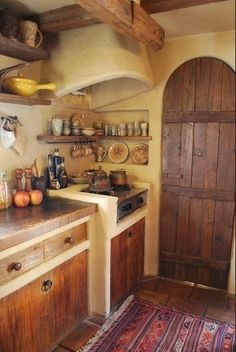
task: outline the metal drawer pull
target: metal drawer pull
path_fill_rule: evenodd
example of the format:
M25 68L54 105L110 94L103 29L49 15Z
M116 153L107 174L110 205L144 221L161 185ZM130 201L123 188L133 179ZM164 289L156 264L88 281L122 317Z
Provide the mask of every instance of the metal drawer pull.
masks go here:
M133 232L131 230L128 234L128 237L131 238L133 237Z
M43 283L41 289L43 289L41 290L45 292L51 289L52 285L52 281L50 280L45 280Z
M11 264L10 267L10 271L18 271L22 268L22 264L18 262L15 262Z
M74 242L75 242L73 237L69 237L65 238L65 241L63 241L67 244L71 244L70 245L74 244Z

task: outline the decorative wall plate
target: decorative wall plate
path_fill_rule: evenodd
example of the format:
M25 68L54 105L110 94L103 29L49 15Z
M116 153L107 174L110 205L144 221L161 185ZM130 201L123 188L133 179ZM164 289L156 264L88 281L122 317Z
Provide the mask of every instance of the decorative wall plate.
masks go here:
M129 149L127 145L123 142L117 142L113 144L112 144L109 149L108 151L108 155L111 161L115 163L121 163L125 161L128 158L129 154Z
M131 151L131 159L133 163L138 164L140 165L145 164L148 162L149 154L148 152L149 148L147 144L143 143L138 143L140 144L135 145Z

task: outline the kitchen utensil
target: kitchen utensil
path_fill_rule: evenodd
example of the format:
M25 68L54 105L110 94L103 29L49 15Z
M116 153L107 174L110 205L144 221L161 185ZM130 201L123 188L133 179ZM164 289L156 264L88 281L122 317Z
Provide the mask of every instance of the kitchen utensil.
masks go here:
M36 158L35 160L35 164L37 172L37 176L40 177L42 177L44 174L44 163L42 159L40 158Z
M126 171L123 169L119 169L121 170L111 170L109 176L111 183L112 186L117 185L126 185L127 183L127 178Z
M20 21L20 29L21 39L23 43L31 47L33 47L37 48L41 45L43 38L42 34L38 28L38 27L37 23L27 20L25 21ZM36 41L36 37L37 39L37 44ZM37 37L38 34L38 39Z
M109 149L108 151L108 155L111 161L115 163L121 163L125 161L128 157L129 153L129 149L127 145L123 142L117 142L113 144L112 144Z
M133 163L143 165L141 164L146 164L148 160L149 157L148 153L149 155L148 149L149 151L148 145L144 143L140 143L136 145L135 145L133 149L131 151L131 159Z
M141 136L146 136L149 134L147 133L148 127L148 123L146 122L142 122L140 125L141 129L142 133L141 131Z
M80 176L76 177L76 175L73 175L69 177L69 181L72 183L77 184L88 184L89 182L89 180L87 176Z
M101 162L106 156L107 155L107 151L105 150L103 146L97 146L95 153L96 155L96 160L97 162Z
M29 79L16 76L17 77L10 77L3 79L1 84L3 89L6 93L14 94L22 96L31 96L40 90L48 90L53 91L56 89L56 85L53 83L43 84L39 84L34 80Z
M89 188L94 191L106 191L109 189L111 189L111 185L110 180L105 171L100 167L97 169L89 169L84 171L87 176L88 176L89 180Z
M95 134L95 129L93 128L83 128L82 130L82 134L87 136L91 136Z

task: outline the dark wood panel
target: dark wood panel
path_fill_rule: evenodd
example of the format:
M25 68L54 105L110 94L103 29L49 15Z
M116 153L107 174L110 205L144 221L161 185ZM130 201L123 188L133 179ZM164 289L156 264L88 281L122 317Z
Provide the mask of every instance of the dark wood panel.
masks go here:
M114 305L126 294L127 290L127 264L126 260L127 256L127 234L128 233L124 232L118 236L114 237L111 242L111 304Z
M219 60L211 60L210 84L209 91L208 106L208 110L213 112L214 111L220 111L221 109L221 103L222 83L222 78L223 62Z
M187 195L191 197L204 198L208 199L217 200L234 201L235 197L235 192L217 191L199 189L182 187L175 186L171 186L163 185L161 189L165 192L169 192L173 194L178 194Z
M214 111L216 112L208 111L166 111L168 112L164 112L164 116L163 117L165 122L168 123L194 122L198 123L201 122L217 122L234 123L235 121L235 113L230 111Z
M182 111L183 90L184 83L183 66L182 66L177 70L175 72L174 78L170 78L166 87L164 94L164 110L167 111Z
M222 97L221 110L230 111L231 111L235 113L235 74L229 66L225 65L224 65L223 69L223 73L222 92Z
M184 73L183 94L183 100L182 107L183 111L194 111L195 105L195 90L196 82L195 84L196 66L196 61L192 60L189 60L184 66Z
M160 218L161 238L160 240L161 244L161 249L164 250L169 251L173 251L174 253L176 246L176 239L177 225L178 211L179 197L178 195L174 195L166 192L163 192L161 198L162 206Z
M191 182L192 174L191 176L192 164L193 140L193 124L191 123L183 123L182 126L181 150L180 167L180 173L182 176L179 181L180 186L186 187L190 187L191 186ZM178 185L177 182L173 184Z
M186 196L180 196L179 201L178 219L177 230L177 235L176 252L180 254L185 254L187 251L187 244L189 239L188 236L189 220L189 216L190 198Z
M217 190L231 191L235 191L235 124L221 124L220 127L219 155L218 163L217 182Z
M196 198L192 198L190 204L189 225L188 237L187 246L187 253L192 256L198 256L200 255L201 243L201 227L202 209L202 205L203 201L200 199Z
M221 260L225 260L225 258L230 258L231 256L232 235L233 231L234 211L234 207L235 207L233 202L228 202L218 201L216 202L215 211L214 227L213 234L213 252L212 254L214 259Z
M216 270L227 272L229 266L229 262L223 261L219 261L211 259L205 258L200 258L197 256L184 255L162 251L160 255L161 259L161 260L169 262L176 262L182 264L187 264L191 266L201 267L205 267Z
M169 124L164 126L163 133L163 166L162 164L163 173L171 174L175 174L179 175L180 173L180 164L181 142L181 132L182 134L181 124L178 125L174 124ZM163 182L167 184L172 183L173 182L167 179L171 177L171 175L166 175L166 180Z
M202 219L201 224L202 222L201 237L201 246L200 257L203 258L211 258L212 256L212 252L213 232L214 221L215 209L215 201L211 200L204 199L203 202L202 215Z
M196 59L197 64L196 73L196 89L195 106L195 110L198 111L207 111L208 109L208 101L210 84L211 62L211 58L198 58L200 59Z
M204 188L206 161L206 150L207 128L207 124L205 123L196 123L194 127L194 137L193 156L192 177L192 187L195 188Z

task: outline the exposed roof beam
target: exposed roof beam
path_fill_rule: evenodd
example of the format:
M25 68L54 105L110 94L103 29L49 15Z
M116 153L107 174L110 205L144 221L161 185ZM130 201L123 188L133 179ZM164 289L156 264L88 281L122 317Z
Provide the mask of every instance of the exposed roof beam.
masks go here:
M101 0L97 1L85 0L76 0L78 4L90 14L100 19L101 21L110 25L119 32L126 36L129 36L137 40L142 42L156 50L158 50L162 48L164 44L164 31L160 25L149 16L143 8L133 1L127 0Z
M35 16L33 18L39 25L41 31L48 32L58 32L66 30L73 29L90 25L101 23L101 21L95 17L90 15L89 13L80 7L76 4L62 7L55 9L50 10Z
M161 12L170 11L176 9L184 8L201 5L218 2L226 1L228 0L141 0L141 6L150 14Z

